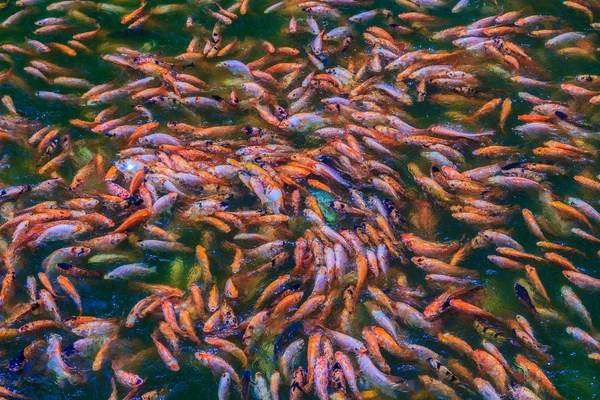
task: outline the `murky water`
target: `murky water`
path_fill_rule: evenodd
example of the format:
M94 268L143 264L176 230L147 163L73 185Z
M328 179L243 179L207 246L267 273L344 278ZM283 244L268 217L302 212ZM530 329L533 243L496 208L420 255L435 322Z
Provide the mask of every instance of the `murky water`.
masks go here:
M121 24L122 10L130 12L140 5L135 1L113 1L116 10L109 11L73 6L71 11L47 11L48 1L41 1L29 7L30 13L14 24L0 28L0 44L12 44L28 49L23 38L67 44L73 34L95 29L93 25L74 21L75 29L47 36L34 34L37 20L52 17L64 17L76 9L97 20L101 33L82 41L89 51L77 49L74 57L56 50L35 55L10 53L13 64L1 60L2 70L12 69L15 78L4 79L0 85L0 95L10 95L20 115L69 134L74 144L74 154L56 173L67 181L96 154L101 154L108 166L117 161L124 142L73 125L72 119L91 121L106 105L72 105L36 97L37 90L82 95L82 89L57 88L23 71L36 57L66 68L95 85L113 81L119 86L131 79L131 71L101 59L103 54L116 54L121 46L169 60L184 52L193 36L201 38L199 49L216 22L205 11L208 2L190 2L187 9L154 16L140 29L132 30ZM549 137L519 136L511 129L521 124L516 116L530 113L532 105L518 97L523 90L541 98L562 101L586 113L586 130L599 132L600 107L573 102L559 87L577 74L600 73L596 50L587 58L567 57L548 50L543 41L520 34L510 39L524 48L548 74L537 78L555 84L551 89L527 88L507 81L508 69L477 63L481 92L513 100L513 108L503 133L497 132L492 141L494 145L519 146L523 151L510 161L541 161L530 154ZM559 288L569 283L555 264L538 262L536 267L552 301L543 305L567 316L569 323L534 323L537 339L547 347L554 360L546 364L536 360L566 399L600 398L600 365L587 357L588 351L565 332L566 325L585 326L563 306ZM153 349L151 335L162 316L158 314L137 323L134 328L120 328L118 342L111 351L111 359L143 353L129 368L146 380L144 390L165 388L169 399L216 398L218 380L194 358L194 352L211 348L183 340L178 373L167 369ZM230 55L197 61L188 70L212 86L202 95L228 97L233 87L241 94L239 83L215 64L242 54L245 63L264 56L262 39L277 47L296 47L307 64L305 49L315 36L307 33L290 34L287 29L292 12L263 13L271 2L249 0L249 12L221 29L224 45L237 37L238 45ZM87 373L86 385L59 384L41 360L17 373L10 372L5 365L26 345L53 332L61 334L65 348L79 338L63 329L30 333L0 343L0 384L36 399L109 399L113 372L108 361L100 371L91 371L89 356L68 361ZM426 11L444 21L439 26L419 28L411 35L393 35L417 49L452 51L456 49L451 43L430 40L431 32L469 23L502 12L524 9L524 15L547 14L563 17L562 28L589 34L594 48L600 44L587 18L556 1L500 1L499 9L491 1L475 2L461 13L452 13L448 7ZM533 320L514 295L513 284L525 273L498 268L487 259L493 249L477 249L460 266L480 272L478 281L485 286L487 295L478 305L500 317L509 319L520 313ZM170 214L161 216L154 224L181 236L179 242L192 248L202 243L209 253L212 273L221 293L230 274L233 252L221 244L232 241L237 231L222 233L208 225L187 223ZM127 281L72 279L82 299L83 314L103 318L125 318L135 303L149 294L132 288ZM194 254L142 251L135 242L145 235L140 227L112 253L122 255L127 262L145 262L159 271L142 281L187 289L187 273L196 260ZM35 147L0 138L0 157L9 157L0 172L1 187L39 183L51 177L38 173L40 166ZM329 30L347 24L357 31L350 49L335 61L352 58L358 64L370 47L361 36L367 26L387 26L382 14L365 23L348 22L347 17L369 9L389 9L393 15L410 10L392 1L376 1L372 4L339 6L340 18L316 17L321 29ZM174 120L201 126L228 125L269 126L253 112L186 111L180 107L148 107L162 127ZM563 163L568 172L562 176L547 175L546 184L557 198L576 196L595 206L599 205L597 193L585 190L572 179L578 173L593 177L599 172L596 157L591 155L585 163ZM471 113L477 108L462 104L447 105L424 101L403 108L413 118L406 121L417 128L453 121L456 112ZM247 369L268 375L278 366L274 353L303 334L291 327L284 337L273 336L260 341ZM231 301L241 320L252 314L252 306L264 288L283 271L294 267L291 258L279 270L240 286L240 297ZM586 257L565 254L584 274L599 277L597 245L573 235L549 236L550 240L585 251ZM460 223L444 207L434 206L439 219L435 241L469 241L482 228ZM416 186L406 166L412 161L428 174L431 163L421 155L422 149L404 148L397 157L383 157L382 161L394 168L419 198L426 199L424 192ZM54 244L23 253L14 303L27 301L25 277L41 271L40 262L62 245ZM470 319L457 315L444 316L444 329L462 338L475 348L481 348L481 340ZM519 212L509 217L505 227L527 252L543 256ZM50 193L0 203L4 215L46 200L67 201L75 196L61 188ZM429 347L444 357L458 357L435 338L405 326L411 342ZM517 205L541 214L539 197L528 192L509 192L499 203ZM390 269L403 271L413 287L426 285L423 271L391 259ZM290 143L299 148L316 148L326 142L308 132L292 133ZM420 374L409 364L390 357L391 374L411 379ZM596 293L575 289L597 323L600 307ZM300 216L290 223L289 250L308 225ZM474 156L468 148L463 153L470 168L491 164L494 160ZM497 117L479 119L471 131L497 129ZM255 198L250 196L235 200L239 210L262 208ZM522 346L506 344L499 347L508 361L524 351ZM66 298L58 301L63 317L78 314L73 302ZM0 21L23 9L10 1L0 11ZM133 104L125 99L109 103L120 108L115 117L127 114ZM366 309L359 303L356 317L362 324L373 324ZM90 268L109 270L126 262L88 264ZM307 110L323 110L322 96L314 96ZM343 218L329 224L337 228L354 225L353 219ZM305 26L307 13L292 10L300 25ZM474 363L458 356L462 364L478 376ZM120 223L126 215L99 208ZM214 140L246 139L241 132ZM459 393L462 398L479 398L471 391L463 390ZM230 357L226 357L241 375L243 368ZM149 0L147 9L169 2ZM408 90L414 98L416 82L409 82ZM598 148L595 133L586 144ZM290 385L281 386L282 397L287 398ZM119 385L119 398L123 398L129 390ZM241 334L228 339L241 346ZM307 366L305 350L297 364ZM186 19L191 16L196 25L186 28ZM374 188L363 188L364 194L378 194ZM10 235L4 232L5 249L11 242ZM240 391L232 387L232 398L240 398ZM430 299L442 291L433 291L425 298ZM337 188L347 198L347 189Z

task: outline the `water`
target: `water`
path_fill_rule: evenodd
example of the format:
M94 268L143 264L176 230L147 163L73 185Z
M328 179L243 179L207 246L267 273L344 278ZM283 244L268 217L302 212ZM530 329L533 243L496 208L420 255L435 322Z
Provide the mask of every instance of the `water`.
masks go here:
M122 83L129 79L129 73L100 59L102 54L116 54L117 47L122 46L170 58L182 53L194 34L205 36L215 23L205 14L203 2L193 2L188 11L155 16L143 29L132 31L119 23L122 14L81 8L86 15L96 18L101 27L101 34L83 42L92 52L79 51L75 58L56 51L36 56L12 54L15 75L25 83L24 88L15 80L4 81L0 86L0 94L11 96L21 116L59 127L76 143L75 156L57 172L69 182L76 171L99 152L108 165L118 159L119 146L114 140L74 126L69 121L75 119L90 120L106 106L72 106L40 99L35 92L54 88L22 71L36 57L78 71L77 75L96 85L111 81ZM537 339L550 347L554 361L543 368L562 395L568 399L598 399L598 365L588 359L583 347L568 336L561 324L548 324L543 327L535 324ZM167 388L169 399L216 398L218 380L192 356L196 350L209 348L182 341L183 350L179 358L180 372L169 371L153 351L130 368L146 379L145 390ZM260 41L267 40L276 47L287 46L303 49L313 36L308 33L291 35L286 32L290 14L262 12L271 3L250 0L250 11L222 31L225 44L236 37L240 45L250 47L245 62L262 57ZM108 398L111 392L110 379L113 372L107 362L101 371L89 373L85 386L57 385L53 374L34 367L15 374L4 367L0 368L0 383L34 398L55 399ZM481 307L505 319L521 313L532 319L512 294L514 281L525 274L497 268L486 258L493 250L475 250L461 266L479 271L480 281L488 290ZM146 295L130 288L126 282L73 279L83 301L84 314L102 317L125 317L133 305ZM520 137L510 131L518 124L517 115L530 112L531 106L518 98L518 92L525 90L537 96L566 101L570 98L557 87L549 90L525 89L516 85L508 86L505 79L492 71L481 71L482 92L489 91L496 97L513 99L513 110L502 139L495 138L495 144L517 145L526 150L541 146L546 138ZM222 234L204 225L185 224L168 214L156 223L181 235L180 242L189 246L210 241L211 270L222 292L233 253L215 244L232 240L233 234ZM118 251L129 255L131 262L146 262L160 272L146 281L185 288L185 273L194 262L193 254L146 253L129 243L123 243ZM579 73L600 73L599 62L556 55L543 47L543 41L520 36L515 41L526 48L533 57L548 73L547 82L560 83ZM9 167L0 170L1 186L37 183L49 178L38 174L34 148L5 141L0 143L0 154L9 156ZM66 15L64 11L46 11L47 1L32 6L33 12L14 25L0 29L0 43L22 45L25 36L45 42L67 43L74 31L40 38L32 33L38 27L33 23L43 18ZM544 14L559 15L566 20L564 27L593 34L586 18L557 2L538 1L500 1L502 11L525 9L524 14ZM120 343L113 349L111 357L130 355L152 347L150 336L157 324L157 318L146 318L131 329L121 328ZM586 164L572 164L564 177L548 177L554 194L579 197L594 205L598 205L597 196L581 189L571 178L583 170L598 172L596 159ZM433 30L465 24L501 11L491 2L478 2L460 14L453 14L446 8L429 12L445 21ZM423 102L406 107L416 126L423 127L448 121L455 108ZM441 215L436 241L470 239L477 234L478 228L457 222L439 207L435 209ZM560 298L560 287L568 283L557 266L537 263L537 269L552 299L551 308L566 314ZM592 276L599 276L596 248L572 236L553 240L585 251L589 258L567 255L581 271ZM231 85L214 65L227 57L197 62L202 67L197 76L213 85L208 93L228 98ZM202 125L253 124L266 126L255 114L245 113L226 115L200 112ZM470 320L448 316L445 326L477 348L481 340ZM518 212L508 222L511 235L529 251L542 256ZM397 160L387 160L416 191L406 167L407 162L415 162L426 172L430 163L410 148ZM271 278L240 288L245 294L242 300L234 303L241 318L250 315L250 306ZM35 338L46 336L49 332L23 336L0 345L1 361L8 361ZM427 34L396 35L419 49L453 50L452 44L429 41ZM26 255L22 276L39 272L41 261L59 246L55 245ZM250 371L270 372L276 366L268 355L270 344L266 340L251 362ZM417 330L407 328L414 343L425 345L444 356L456 357L448 348ZM362 10L385 7L395 14L408 11L394 2L377 1L370 7L339 7L345 17ZM539 214L539 204L532 195L516 194L505 198L503 204L517 204ZM155 120L164 123L189 116L178 110L153 108ZM575 289L596 322L600 307L593 293ZM298 146L315 148L324 142L309 135L299 134L292 139ZM348 55L357 61L368 46L358 34ZM392 374L415 378L415 371L391 359ZM415 285L423 282L424 273L414 268L405 268L409 281ZM76 315L77 311L72 302L66 299L59 302L62 316ZM466 151L466 164L472 168L489 164L490 160L475 157ZM11 2L0 11L0 21L22 9ZM500 348L510 361L523 349L505 345ZM333 20L317 18L321 28L329 30L341 24ZM140 5L134 1L114 1L113 4L131 11ZM598 129L598 108L588 114L592 132ZM482 129L495 129L497 119L485 118L479 124ZM385 26L383 16L366 23L353 25L363 28L370 25ZM77 339L68 332L59 330L65 346ZM71 198L67 192L60 191L49 196L58 201ZM30 206L46 199L42 196L26 200L22 207ZM26 290L18 286L16 298L26 302ZM245 198L240 204L256 209L255 199ZM197 24L192 30L184 26L189 14ZM305 226L297 220L294 234L300 236ZM81 90L61 88L60 93L82 94ZM81 368L89 370L91 360L79 360ZM475 365L461 358L461 363L476 373ZM151 0L148 9L169 2ZM583 327L576 317L569 316L570 324ZM366 310L359 308L358 319L367 319ZM78 25L76 32L92 30L91 26ZM532 160L525 152L514 161ZM97 266L108 271L120 263ZM120 399L128 392L124 387L119 387ZM13 202L0 204L6 212ZM323 109L316 99L311 108ZM304 351L299 365L307 365ZM304 13L297 13L299 23L305 19ZM288 387L282 386L281 393L287 397ZM469 399L470 393L462 391L461 396ZM597 38L593 38L594 48L599 46ZM130 107L124 100L119 107ZM396 260L390 267L400 268ZM234 390L232 396L239 397L239 391ZM2 61L2 70L10 67Z

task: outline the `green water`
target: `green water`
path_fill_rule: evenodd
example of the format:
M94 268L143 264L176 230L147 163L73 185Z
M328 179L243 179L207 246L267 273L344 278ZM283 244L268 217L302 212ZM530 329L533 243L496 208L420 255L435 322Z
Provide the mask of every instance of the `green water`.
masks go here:
M69 182L75 171L100 152L108 163L117 160L118 146L111 139L71 125L71 119L91 120L104 106L72 106L40 99L34 93L39 90L54 91L50 86L22 71L35 56L78 72L78 76L97 84L113 81L122 83L129 79L128 73L100 58L101 54L116 54L119 46L160 55L166 59L184 52L193 34L209 33L214 23L203 10L204 2L190 2L190 12L175 12L155 17L140 30L131 31L119 23L121 14L82 9L87 15L97 19L102 28L100 36L83 41L92 53L78 51L77 57L68 57L56 51L36 56L13 54L14 72L27 86L18 88L11 79L0 84L0 95L9 95L22 117L61 127L61 133L69 133L76 146L76 157L61 168L58 173ZM544 327L535 324L538 341L550 347L554 361L542 367L563 396L568 399L600 398L600 366L587 358L586 350L566 334L563 324L549 324ZM0 345L0 384L37 399L102 399L110 397L112 371L108 364L100 371L90 373L84 386L57 385L53 374L35 369L14 374L4 365L32 340L50 333L23 335ZM169 399L216 398L218 381L193 356L194 351L207 348L182 340L183 350L179 358L180 372L169 371L154 352L131 368L145 380L144 390L167 388ZM226 44L236 36L240 44L253 47L243 61L248 62L264 55L259 40L267 40L276 47L287 46L303 49L313 38L309 33L291 35L286 32L290 15L278 13L264 14L264 9L273 3L251 0L249 12L221 31ZM486 285L488 297L482 303L483 308L505 319L520 313L532 319L514 296L513 283L525 274L499 269L486 259L492 249L481 249L473 252L460 266L480 271L480 283ZM74 279L83 302L84 315L124 318L135 303L146 295L139 291L132 291L125 282ZM518 92L526 91L544 98L569 99L560 89L527 89L510 84L490 71L481 71L482 91L513 100L513 110L503 138L494 137L495 144L518 145L526 150L540 146L547 138L520 137L512 133L510 128L518 125L517 115L531 112L531 105L517 98ZM157 221L157 225L175 231L183 237L179 241L194 248L202 235L214 235L209 251L212 271L222 290L233 255L217 245L235 235L215 232L207 226L189 226L168 215ZM559 56L545 49L541 40L519 36L515 41L526 48L548 72L550 82L561 83L580 73L600 73L599 62ZM33 158L35 149L0 140L0 154L9 156L9 167L0 170L0 183L4 186L37 183L49 178L38 174ZM14 25L0 29L0 44L23 45L25 36L45 42L66 43L74 32L93 30L90 26L78 26L77 30L47 37L37 37L32 33L37 27L34 22L47 17L63 16L65 11L46 11L49 2L40 1L33 12ZM130 256L132 262L146 262L160 272L144 281L185 287L185 279L178 278L172 263L179 262L187 268L194 263L194 256L148 253L126 242L119 247L119 252ZM571 30L593 33L585 17L566 8L558 1L499 1L504 11L526 9L525 14L549 14L562 16ZM600 203L594 194L581 189L571 178L584 170L599 173L597 159L587 164L572 164L564 177L548 177L554 195L580 197L595 206ZM152 347L150 336L158 320L146 318L131 329L122 328L119 336L121 343L114 353L131 354ZM460 14L452 14L448 8L428 12L444 19L443 25L432 30L466 24L501 11L490 2L472 1L472 5ZM600 248L572 235L551 240L586 251L588 258L567 255L582 272L596 277L600 276L596 252ZM440 218L436 240L467 240L477 235L477 228L459 223L450 217L450 213L436 206ZM419 128L448 121L447 112L454 108L423 102L406 108ZM552 300L551 308L566 313L560 299L560 287L568 283L556 266L538 264L537 270ZM231 89L230 83L214 65L227 56L204 61L196 75L214 86L209 93L227 98ZM395 14L409 11L392 1L377 1L371 6L341 6L342 16L339 20L316 18L322 28L328 30L344 24L344 19L361 11L376 8L387 8ZM475 348L481 348L480 339L469 320L451 316L445 319L445 329L468 341ZM415 150L408 150L397 160L385 160L398 170L408 186L419 192L405 167L408 162L415 162L426 172L430 163ZM221 115L199 112L204 125L264 124L255 114ZM529 252L542 256L518 212L507 222L513 236ZM241 318L250 315L250 306L276 273L253 288L239 288L245 293L234 304ZM445 356L456 357L447 347L419 331L408 328L412 343L424 345ZM423 34L396 36L411 43L415 48L453 50L452 44L429 41ZM26 255L22 277L38 272L40 263L57 245ZM540 212L537 200L525 194L510 194L502 203L519 205ZM596 322L600 313L600 303L593 293L575 289ZM256 355L249 369L253 372L271 370L275 365L266 350ZM154 118L162 123L185 117L180 111L154 108ZM393 374L409 378L416 377L415 369L389 359ZM360 34L355 37L349 56L357 60L367 46ZM423 283L425 274L415 268L404 268L412 287ZM299 134L293 142L306 147L318 147L324 141ZM473 157L465 150L466 165L472 168L492 163L489 159ZM74 304L67 299L59 303L63 317L78 314ZM0 21L22 9L11 2L0 11ZM500 348L509 361L524 349L505 345ZM354 25L358 32L370 25L385 26L382 16L367 23ZM27 301L24 279L20 279L16 299ZM135 1L114 1L113 4L132 10L140 5ZM49 196L57 201L73 198L65 189ZM487 118L478 123L482 129L494 129L497 120ZM594 131L598 131L599 110L588 114ZM46 195L27 199L20 207L26 207L47 199ZM67 332L61 332L64 347L78 338ZM198 25L191 29L184 27L189 14ZM81 90L61 88L60 94L81 94ZM246 207L256 208L255 198L241 201ZM461 358L461 363L477 374L474 364ZM569 317L570 325L584 327L575 317ZM149 0L148 8L169 2ZM533 160L531 154L523 154L518 161ZM81 360L79 365L89 369L91 360ZM287 399L289 386L282 386L280 392ZM11 202L0 203L4 211L15 204ZM120 386L119 397L124 397L128 390ZM316 100L310 108L322 109L322 105ZM478 398L463 390L461 397ZM101 265L107 271L120 264ZM239 391L232 389L232 398L240 398ZM398 261L391 261L391 268L399 268ZM299 364L306 365L304 350ZM600 46L598 39L593 37L594 48ZM298 11L296 18L302 20L306 16ZM2 70L10 66L0 61ZM284 268L294 265L290 259ZM234 364L240 375L243 369ZM2 237L9 244L10 236ZM359 318L366 318L362 309ZM126 101L121 107L131 107Z

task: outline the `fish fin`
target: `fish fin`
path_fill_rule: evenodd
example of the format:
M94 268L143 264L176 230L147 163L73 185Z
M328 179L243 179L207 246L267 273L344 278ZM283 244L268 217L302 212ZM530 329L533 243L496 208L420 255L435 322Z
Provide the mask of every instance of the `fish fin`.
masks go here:
M402 379L403 378L399 378L399 379L403 381L395 384L394 385L394 390L396 390L406 392L414 392L416 387L415 381L411 380L407 381ZM392 378L392 377L388 375L388 378ZM397 378L399 377L393 377L393 378Z
M384 374L388 380L395 383L396 384L403 383L404 381L404 379L400 377L386 374Z

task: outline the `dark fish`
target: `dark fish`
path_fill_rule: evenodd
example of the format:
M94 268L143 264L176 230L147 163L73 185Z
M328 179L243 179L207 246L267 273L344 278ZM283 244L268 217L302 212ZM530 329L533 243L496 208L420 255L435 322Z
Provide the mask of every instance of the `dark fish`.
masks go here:
M16 372L23 368L25 364L26 360L25 355L25 350L23 349L11 360L9 362L9 370L12 372Z
M252 376L250 370L245 370L242 376L242 391L241 389L242 395L243 400L247 400L249 395L251 379Z
M541 317L536 309L534 304L529 293L526 288L517 282L516 282L514 286L514 290L516 295L518 299L521 303L537 320L541 321Z

